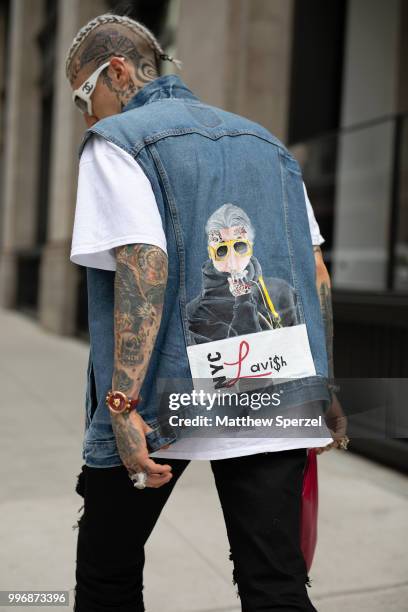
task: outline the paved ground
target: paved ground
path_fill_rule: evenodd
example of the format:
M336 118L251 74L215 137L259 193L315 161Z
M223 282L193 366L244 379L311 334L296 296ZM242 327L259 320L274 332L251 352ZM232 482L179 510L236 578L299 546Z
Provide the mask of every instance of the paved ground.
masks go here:
M2 393L0 464L0 568L0 589L72 589L74 585L76 532L72 528L82 501L74 491L76 475L80 470L87 345L73 339L63 339L47 333L21 315L0 311L0 327L2 342L2 359L0 365L0 382ZM406 549L406 535L408 531L408 478L349 453L333 451L319 457L320 498L319 546L311 574L313 585L309 592L319 612L339 612L345 608L350 612L402 612L408 610L408 559ZM240 610L232 583L227 541L209 467L206 462L193 462L179 482L148 544L146 574L146 607L148 612L236 612ZM55 402L46 398L48 390L59 397Z

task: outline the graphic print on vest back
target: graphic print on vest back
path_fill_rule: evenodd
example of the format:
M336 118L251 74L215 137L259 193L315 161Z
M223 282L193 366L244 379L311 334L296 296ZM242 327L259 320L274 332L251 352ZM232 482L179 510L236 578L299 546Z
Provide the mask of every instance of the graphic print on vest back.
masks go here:
M242 389L243 383L251 381L251 388L269 385L277 380L308 377L316 375L305 324L301 323L295 290L289 283L280 278L263 278L262 264L254 254L256 244L254 227L245 211L237 205L226 203L215 211L209 218L205 228L207 237L208 259L202 266L202 291L187 304L187 321L190 341L187 350L193 380L202 388L205 383L206 391Z

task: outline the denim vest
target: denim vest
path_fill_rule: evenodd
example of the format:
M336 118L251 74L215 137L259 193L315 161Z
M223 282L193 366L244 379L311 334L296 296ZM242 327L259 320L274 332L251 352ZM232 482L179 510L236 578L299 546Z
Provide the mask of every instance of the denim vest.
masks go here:
M151 452L176 439L174 432L158 419L159 401L155 381L165 379L192 379L192 367L201 376L204 355L200 351L206 342L233 342L243 334L259 332L258 353L262 346L263 334L279 334L283 329L273 329L278 317L284 330L302 330L310 348L310 363L304 374L290 375L284 385L286 397L295 403L320 400L326 409L328 368L324 330L315 283L315 264L299 165L282 143L263 127L245 118L205 104L191 92L177 75L166 75L152 81L135 95L120 114L103 119L86 132L80 152L88 138L97 133L133 156L149 179L155 196L166 236L169 266L162 321L141 392L142 400L138 410L154 431L146 436ZM85 431L83 457L88 466L109 467L121 464L105 399L112 382L114 349L113 311L114 303L114 272L87 267L90 350L87 374ZM245 270L234 277L223 269L223 258L233 250L238 262L245 264ZM219 215L226 213L234 235L225 240ZM237 282L234 296L231 292L231 278ZM206 224L211 218L214 225L206 232ZM220 355L218 348L207 355ZM144 203L135 201L135 207Z

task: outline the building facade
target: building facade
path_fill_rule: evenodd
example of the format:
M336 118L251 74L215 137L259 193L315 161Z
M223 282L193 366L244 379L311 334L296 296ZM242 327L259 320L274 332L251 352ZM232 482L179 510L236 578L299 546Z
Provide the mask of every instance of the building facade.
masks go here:
M183 61L182 79L206 102L249 117L265 126L290 146L302 165L309 195L326 242L323 246L333 281L336 368L338 377L408 378L408 38L408 8L405 0L307 0L135 0L129 3L100 0L0 0L0 305L21 310L36 318L43 328L61 335L87 334L85 271L68 261L75 204L78 146L83 131L82 118L73 106L64 71L64 56L77 30L92 16L114 9L141 20L156 33L166 50ZM388 453L386 439L382 445L367 440L361 447L375 454ZM393 441L392 452L405 457L406 442ZM164 70L173 69L167 61Z

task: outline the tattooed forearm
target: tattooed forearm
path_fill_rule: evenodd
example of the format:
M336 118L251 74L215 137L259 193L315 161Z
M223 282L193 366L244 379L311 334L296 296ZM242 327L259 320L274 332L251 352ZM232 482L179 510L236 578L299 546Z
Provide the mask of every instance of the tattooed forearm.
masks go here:
M330 277L325 266L321 250L319 246L313 246L314 250L316 265L316 282L325 331L327 356L328 358L328 368L329 378L332 379L334 375L333 352L333 320L332 307L331 286Z
M148 365L161 320L165 288L167 280L167 257L160 248L150 245L126 245L117 249L117 267L115 277L115 290L114 319L115 341L114 368L112 386L115 390L121 390L131 397L137 397L139 393Z
M160 248L150 245L137 244L121 246L116 249L116 259L117 265L114 284L114 335L115 339L112 389L121 391L134 398L138 397L150 359L161 320L165 289L167 281L167 257ZM138 471L138 466L135 462L139 451L143 450L145 442L136 411L112 416L111 420L119 454L124 464L129 470Z
M138 464L133 464L135 457L142 447L144 442L141 432L134 425L131 414L127 411L122 414L116 415L112 417L112 426L115 434L118 451L123 463L129 470L131 469L137 471L138 469Z
M120 370L122 369L117 368L115 372L116 389L118 389L125 393L129 395L131 389L133 384L132 378L127 374L125 370Z
M328 366L329 378L333 378L333 373L334 369L333 362L333 321L331 297L331 291L330 287L326 282L322 282L319 288L319 297L325 330L326 342L326 347L328 359Z

